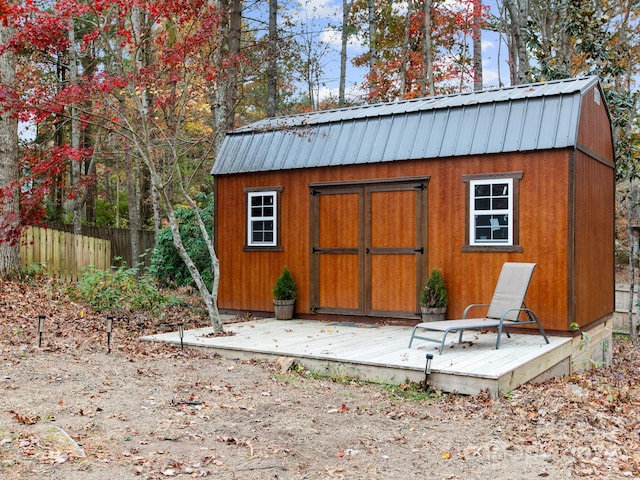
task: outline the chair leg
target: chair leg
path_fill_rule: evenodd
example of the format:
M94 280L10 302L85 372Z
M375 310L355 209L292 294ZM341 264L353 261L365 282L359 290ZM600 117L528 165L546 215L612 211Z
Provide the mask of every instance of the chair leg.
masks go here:
M440 356L442 354L446 338L449 332L449 330L446 330L443 334L442 340L440 345L439 352Z
M537 315L533 314L534 316L535 321L541 334L545 340L545 341L548 345L550 343L546 334L537 317Z
M411 348L414 337L416 330L419 327L415 326L413 330L411 335L410 340L408 347L409 348Z

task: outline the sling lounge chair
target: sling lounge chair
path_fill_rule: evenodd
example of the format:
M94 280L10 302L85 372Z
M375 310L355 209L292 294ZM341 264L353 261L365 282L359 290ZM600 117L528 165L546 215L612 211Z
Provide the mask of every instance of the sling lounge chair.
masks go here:
M536 324L540 333L548 345L549 341L535 313L524 305L524 298L536 263L515 263L507 262L503 266L490 304L472 304L466 307L461 319L419 323L414 327L409 344L410 349L414 339L419 339L432 342L439 343L439 353L442 354L446 338L450 332L459 331L459 337L458 342L462 342L463 330L480 330L497 328L496 350L500 345L501 335L503 330L510 339L507 327L518 325ZM488 307L486 316L482 318L467 318L470 311L477 307ZM434 338L434 334L441 334L441 338ZM430 336L423 336L427 334L433 334Z

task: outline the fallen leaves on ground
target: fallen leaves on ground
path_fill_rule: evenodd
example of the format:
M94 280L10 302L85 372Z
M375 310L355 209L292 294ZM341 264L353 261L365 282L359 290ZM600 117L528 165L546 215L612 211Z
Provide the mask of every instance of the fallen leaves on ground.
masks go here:
M45 279L36 284L0 281L0 354L3 367L0 390L0 477L7 480L48 478L85 479L199 477L256 479L365 478L372 480L394 478L551 478L620 479L640 477L640 352L627 341L613 340L613 366L535 385L526 385L498 399L486 392L472 397L449 395L437 400L417 402L397 397L377 385L351 382L347 385L308 376L304 365L296 365L296 373L289 372L290 363L223 359L213 353L138 340L140 336L161 331L164 325L185 322L185 328L206 327L209 321L199 308L168 309L159 317L121 313L115 323L108 355L104 313L97 315L87 306L67 298L64 285ZM42 347L38 348L38 315L47 315Z

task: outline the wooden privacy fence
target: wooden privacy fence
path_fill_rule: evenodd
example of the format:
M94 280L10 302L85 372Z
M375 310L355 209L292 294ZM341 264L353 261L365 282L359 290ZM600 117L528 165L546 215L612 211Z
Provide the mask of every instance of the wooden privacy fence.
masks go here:
M615 284L615 309L613 319L613 328L615 333L629 334L630 333L628 317L630 294L630 286L627 284ZM632 314L634 324L636 329L638 328L638 316L639 307L638 302L639 298L638 287L636 284L634 291Z
M108 240L111 242L111 265L118 266L123 262L130 267L135 266L142 261L146 267L149 265L151 256L149 253L142 258L132 258L131 245L131 231L128 229L90 226L82 225L82 235ZM153 249L155 242L155 235L153 231L139 230L137 233L140 243L140 253L149 252ZM54 229L63 231L73 233L73 225L67 224L60 222L48 222L47 226Z
M85 268L91 266L101 270L109 269L111 265L111 241L92 237L77 235L67 232L37 227L31 227L23 233L20 251L20 255L23 268L26 268L34 264L41 265L48 275L72 281L78 280Z

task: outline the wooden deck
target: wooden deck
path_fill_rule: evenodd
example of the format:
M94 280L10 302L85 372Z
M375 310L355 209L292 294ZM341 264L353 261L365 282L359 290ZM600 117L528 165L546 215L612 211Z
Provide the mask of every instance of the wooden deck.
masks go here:
M504 335L499 350L495 349L496 333L469 331L464 334L463 343L457 343L458 334L450 334L442 355L438 354L436 344L415 339L411 349L407 348L412 327L400 326L377 326L345 322L328 323L310 320L289 320L261 319L238 323L226 324L225 329L235 335L219 337L207 337L212 328L184 330L183 341L185 347L211 348L224 357L237 359L292 357L299 360L306 368L316 373L352 376L365 380L389 383L423 382L426 354L433 353L432 372L428 380L432 386L447 392L474 394L486 389L495 395L508 392L527 382L568 373L572 347L571 339L563 337L550 337L548 346L540 335L511 334L511 339ZM144 340L181 344L177 331L144 337Z

